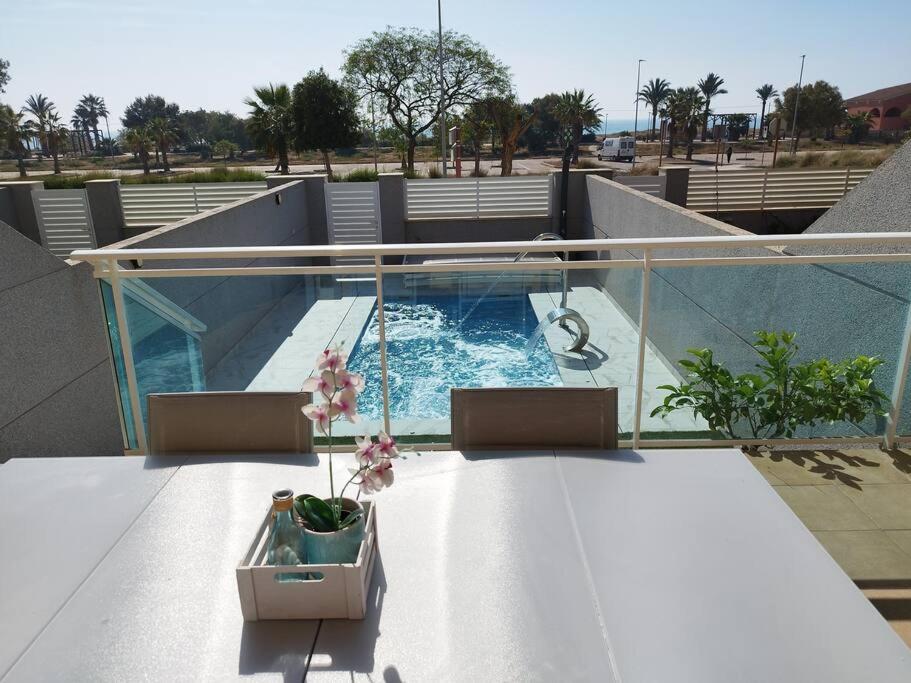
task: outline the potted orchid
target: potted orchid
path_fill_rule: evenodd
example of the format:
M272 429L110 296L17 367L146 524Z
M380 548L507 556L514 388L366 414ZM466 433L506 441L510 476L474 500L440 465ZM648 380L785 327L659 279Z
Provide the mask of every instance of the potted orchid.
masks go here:
M313 402L302 408L304 415L312 421L317 431L328 437L329 483L330 497L325 499L309 494L297 496L293 507L302 521L308 560L312 564L333 564L354 562L365 533L364 509L356 499L346 498L345 493L350 485L357 486L360 494L377 492L393 483L392 460L399 456L395 440L381 430L375 442L370 436L356 437L355 466L349 469L350 476L342 486L337 497L332 463L333 453L332 425L343 418L355 424L359 422L357 411L357 396L364 390L365 382L361 375L348 371L346 367L347 355L338 347L323 351L317 359L314 375L305 382L302 389L312 394Z

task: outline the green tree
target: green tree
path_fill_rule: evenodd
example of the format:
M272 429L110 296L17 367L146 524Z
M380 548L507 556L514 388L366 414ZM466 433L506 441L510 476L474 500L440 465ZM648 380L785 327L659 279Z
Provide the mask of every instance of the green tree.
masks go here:
M652 122L649 140L653 141L655 137L658 112L660 107L672 91L670 84L667 80L656 78L650 80L638 93L639 98L652 108Z
M56 111L52 111L47 117L45 122L46 128L46 138L50 154L53 160L53 174L60 174L61 170L59 156L65 145L69 132L65 127Z
M287 85L283 84L254 87L256 98L245 98L245 104L250 107L250 116L247 122L247 129L254 141L271 156L278 156L280 172L284 175L289 174L289 159L288 154L295 131L291 92Z
M228 158L233 157L238 149L238 145L230 140L222 139L215 143L212 148L213 153L217 156L221 156L227 165Z
M48 143L47 136L48 120L55 110L55 104L42 94L38 93L27 98L24 110L32 115L35 119L35 126L41 147L43 155L48 156Z
M561 124L556 114L556 110L561 98L559 93L550 93L533 99L530 104L525 105L526 115L536 111L536 116L532 124L527 130L521 142L531 151L539 153L545 152L549 147L560 145Z
M163 97L152 94L142 97L137 97L126 109L120 120L125 128L133 128L147 126L154 118L164 118L177 122L180 110L176 103L167 103Z
M137 155L143 167L143 171L144 175L150 175L150 169L149 163L150 153L155 141L145 126L136 126L138 127L128 128L123 134L123 143L130 151Z
M477 178L481 173L480 166L482 145L489 137L494 126L490 108L485 102L477 102L464 110L461 122L461 135L463 146L467 146L473 155L474 161L474 167L472 175Z
M770 98L778 96L778 92L772 84L765 84L755 90L757 97L762 101L762 106L761 115L759 121L760 133L760 137L762 137L762 130L765 119L765 115L767 103Z
M294 145L296 150L317 150L322 154L327 174L332 177L330 152L337 148L354 146L360 139L360 122L357 112L357 96L353 90L332 79L322 69L311 72L293 87L292 104L294 123Z
M346 51L345 74L352 87L363 95L375 96L391 122L407 140L406 162L410 171L414 171L414 154L418 139L440 119L440 105L453 114L490 94L508 92L510 81L508 70L482 46L463 34L447 30L443 36L443 76L441 89L437 34L419 29L389 27L385 32L375 32Z
M667 153L667 158L672 158L675 140L677 133L683 133L687 145L686 160L692 160L693 142L697 133L705 102L698 88L692 87L675 89L669 94L664 103L661 115L669 120L668 130L669 142Z
M832 136L835 128L843 122L845 115L844 101L838 88L820 79L814 83L805 85L801 88L799 102L797 102L797 87L793 86L785 90L783 94L775 100L776 112L782 116L785 123L789 125L793 122L795 106L798 106L798 131L792 131L792 135L796 135L798 141L802 132L807 131L813 141L821 135Z
M518 145L518 140L533 123L536 117L536 112L528 113L516 100L513 95L506 97L500 96L487 98L484 103L488 112L488 117L501 140L501 176L511 176L513 157Z
M728 134L728 139L732 141L738 141L749 133L750 115L743 113L730 114L726 118L726 122Z
M0 145L16 158L20 177L25 178L27 174L24 160L27 150L25 144L31 134L25 125L23 112L16 112L7 105L0 104Z
M871 125L871 116L869 111L865 111L854 114L847 114L845 121L845 125L848 135L848 140L853 144L859 143L866 135Z
M711 71L704 79L700 79L697 83L697 87L704 99L704 108L702 124L703 126L702 130L701 141L705 142L707 138L707 134L708 118L711 112L710 108L712 98L722 94L726 94L727 90L722 87L725 80ZM692 153L688 150L688 159Z
M93 133L93 143L95 147L100 145L101 138L98 126L100 119L108 114L103 98L94 95L90 93L80 99L76 109Z
M5 87L10 80L9 71L10 62L1 58L0 59L0 93L5 92Z
M161 154L163 169L166 173L171 171L167 155L170 148L179 138L179 129L174 121L163 117L157 117L152 120L147 127L147 131L154 141L156 148Z
M561 96L560 100L556 107L556 116L565 127L573 144L572 163L578 163L579 146L583 133L591 130L600 123L599 114L600 110L591 95L587 95L583 89L564 92Z

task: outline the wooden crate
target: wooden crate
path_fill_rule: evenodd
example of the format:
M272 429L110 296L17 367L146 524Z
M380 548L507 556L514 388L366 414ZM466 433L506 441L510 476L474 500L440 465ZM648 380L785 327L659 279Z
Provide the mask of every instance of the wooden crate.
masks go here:
M284 619L319 619L324 618L363 619L366 612L366 601L377 552L376 511L372 501L362 501L366 513L365 538L360 547L357 559L353 564L278 566L264 564L271 527L271 506L249 549L242 559L236 571L241 607L245 621ZM280 582L276 580L276 575L289 573L321 574L323 578L319 579Z

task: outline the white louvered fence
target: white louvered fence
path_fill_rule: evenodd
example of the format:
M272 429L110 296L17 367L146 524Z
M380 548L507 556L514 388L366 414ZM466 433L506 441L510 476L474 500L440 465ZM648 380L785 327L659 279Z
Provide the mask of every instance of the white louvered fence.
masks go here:
M265 182L227 182L223 183L177 183L121 186L120 191L126 228L153 228L172 223L201 212L213 209L238 200L247 198L267 189Z
M815 169L811 170L739 170L708 173L690 173L687 197L687 208L697 211L739 211L806 208L829 208L871 173L872 169Z
M619 183L643 192L652 196L664 199L666 194L666 189L667 177L646 175L640 176L624 175L613 178Z
M86 191L82 189L68 189L64 190L41 190L33 192L32 197L43 245L52 253L62 258L67 258L72 251L78 249L92 249L97 246Z
M493 178L452 178L407 180L405 184L406 206L406 216L409 220L451 218L475 218L517 216L552 216L553 175Z

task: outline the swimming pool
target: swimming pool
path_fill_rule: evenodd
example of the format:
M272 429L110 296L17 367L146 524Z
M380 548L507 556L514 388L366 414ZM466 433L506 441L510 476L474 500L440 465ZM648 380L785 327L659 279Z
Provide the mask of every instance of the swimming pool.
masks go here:
M451 387L561 386L560 375L546 344L542 339L528 359L525 355L525 345L539 322L527 294L506 296L487 296L478 303L477 297L446 295L387 300L384 307L391 419L412 418L449 419ZM382 418L382 394L378 340L378 321L375 309L350 355L348 367L367 376L367 386L358 404L361 414L370 419Z

